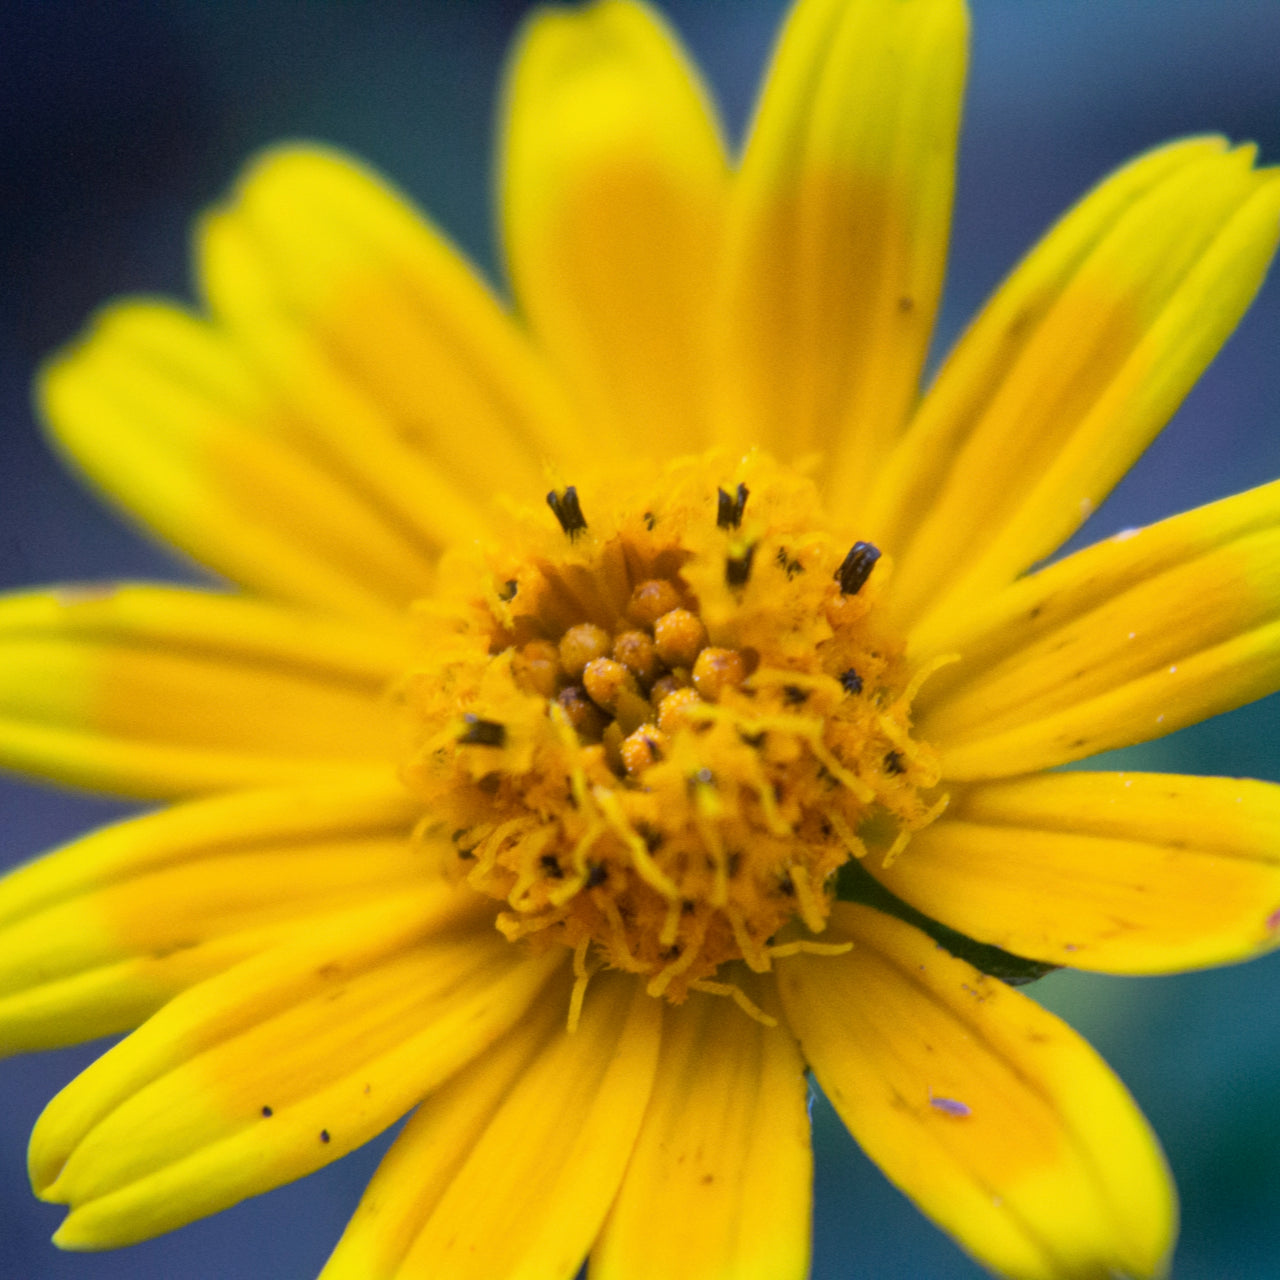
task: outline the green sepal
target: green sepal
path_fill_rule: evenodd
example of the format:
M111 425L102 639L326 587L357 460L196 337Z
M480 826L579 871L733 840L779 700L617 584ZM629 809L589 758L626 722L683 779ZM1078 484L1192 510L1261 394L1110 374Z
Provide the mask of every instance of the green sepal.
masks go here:
M1054 964L1027 959L990 944L982 943L938 922L901 900L878 881L859 862L850 860L839 869L836 879L836 900L870 906L920 929L951 954L967 962L982 972L1013 986L1027 985L1062 967Z

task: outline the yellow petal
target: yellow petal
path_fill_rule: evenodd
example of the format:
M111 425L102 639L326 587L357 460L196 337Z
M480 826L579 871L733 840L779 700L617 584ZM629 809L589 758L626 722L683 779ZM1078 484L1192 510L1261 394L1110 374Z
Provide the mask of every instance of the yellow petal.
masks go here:
M593 449L624 451L638 442L659 452L689 452L707 438L706 372L710 288L720 244L727 166L717 126L701 85L674 37L652 10L630 0L601 0L581 10L541 9L527 25L513 56L504 109L502 222L514 293L535 337L567 379L596 430Z
M324 1275L325 1280L382 1280L495 1280L570 1280L576 1276L622 1179L650 1093L659 1048L662 1008L631 975L606 974L592 979L578 1027L570 1033L562 1020L548 1041L542 1029L519 1027L516 1034L537 1051L501 1096L495 1087L512 1062L479 1063L486 1078L425 1103L378 1174L361 1211ZM478 1110L469 1121L459 1108Z
M388 614L421 593L431 577L429 548L329 459L298 439L285 410L225 334L169 304L136 300L113 305L98 316L88 335L44 366L38 384L39 405L57 443L87 477L158 534L222 575L278 598L361 614Z
M450 1185L530 1064L564 1034L572 984L567 973L551 981L529 1011L506 1035L424 1101L384 1157L319 1280L385 1280L406 1275L400 1267L422 1225L428 1221Z
M0 597L0 757L5 765L78 785L151 796L343 775L393 761L396 748L395 718L386 694L393 672L408 665L408 643L395 629L377 630L238 597L177 588L109 584Z
M310 1172L368 1140L482 1051L520 1018L561 958L554 950L534 959L502 939L479 908L470 923L439 928L431 908L435 885L318 925L303 936L182 993L57 1095L35 1126L30 1153L31 1176L38 1195L73 1208L54 1239L66 1248L111 1248L153 1236Z
M591 1259L592 1280L705 1280L801 1280L808 1274L812 1170L804 1063L790 1034L748 1018L734 1003L719 996L694 994L683 1006L667 1008L654 1091L624 1182Z
M856 502L913 407L943 279L965 61L966 17L961 0L804 0L793 9L776 53L731 199L727 279L718 320L725 338L719 370L721 433L728 440L762 444L785 459L820 450L830 456L829 489L843 504Z
M919 734L940 748L945 776L954 779L976 779L1024 773L1150 739L1263 696L1280 687L1280 484L1272 484L1096 545L1042 570L954 618L942 618L912 638L919 661L940 650L961 656L924 685L917 707Z
M957 607L1007 583L1060 545L1089 515L1160 429L1231 331L1258 289L1280 236L1280 175L1251 169L1252 149L1226 152L1220 140L1198 138L1144 156L1106 181L1058 224L995 295L948 361L880 482L866 513L866 534L898 557L895 585L904 619L919 620Z
M780 962L779 985L786 1014L822 1087L854 1136L894 1183L986 1266L1015 1280L1071 1280L1124 1274L1135 1279L1164 1276L1175 1227L1174 1193L1155 1140L1125 1089L1093 1051L1063 1023L1017 992L949 955L908 925L861 906L837 905L825 940L848 938L856 943L850 954L834 957L799 956Z
M1280 944L1280 786L1261 782L1166 775L1067 772L963 788L941 821L915 835L905 853L887 868L869 867L890 889L912 905L971 936L1023 956L1079 968L1130 973L1153 973L1241 960Z
M449 541L469 535L499 475L507 492L544 491L542 458L575 446L582 434L547 371L475 272L444 237L381 179L341 154L316 147L293 146L270 150L247 169L229 200L203 220L198 243L201 281L211 309L302 421L309 435L409 524ZM447 505L438 513L420 509L439 499Z
M59 849L0 880L0 1053L27 1051L85 1040L136 1026L178 992L309 927L318 918L420 885L434 874L433 851L409 839L418 814L397 780L386 778L212 798L116 824ZM439 919L455 909L457 894L441 882L437 894Z

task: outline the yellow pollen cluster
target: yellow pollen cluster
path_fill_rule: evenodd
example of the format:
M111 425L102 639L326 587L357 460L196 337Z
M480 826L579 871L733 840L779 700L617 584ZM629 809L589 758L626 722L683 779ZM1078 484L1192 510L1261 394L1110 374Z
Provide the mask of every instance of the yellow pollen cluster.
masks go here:
M875 602L889 568L872 546L843 541L821 525L816 491L801 477L753 453L730 467L717 457L682 460L648 481L612 479L551 492L546 510L524 513L498 547L455 554L444 562L438 594L420 604L424 660L401 685L411 743L405 778L423 801L428 824L448 835L450 865L475 889L503 903L496 922L507 937L573 949L580 983L602 965L646 975L649 993L679 1001L693 988L746 998L718 969L735 960L761 972L787 950L819 950L836 872L849 858L894 856L942 807L935 756L910 735L910 703L920 679L907 669L900 642L877 626Z

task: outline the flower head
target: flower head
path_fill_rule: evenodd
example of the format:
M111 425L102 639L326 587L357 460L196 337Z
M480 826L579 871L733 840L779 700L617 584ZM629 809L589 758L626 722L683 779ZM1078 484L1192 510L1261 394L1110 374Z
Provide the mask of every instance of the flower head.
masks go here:
M337 153L296 146L263 155L199 228L201 312L156 302L119 303L44 371L40 402L60 447L129 512L241 588L237 593L141 585L54 589L0 601L0 756L11 768L177 804L85 837L0 883L0 1043L16 1052L137 1028L52 1100L31 1141L36 1192L71 1207L58 1243L91 1249L139 1241L321 1166L413 1111L323 1273L328 1278L574 1276L586 1257L594 1280L805 1275L811 1176L806 1068L887 1174L989 1268L1023 1278L1164 1274L1177 1211L1159 1148L1125 1090L1085 1043L1013 987L1055 966L1147 974L1248 958L1280 938L1280 791L1264 782L1054 768L1165 733L1280 688L1280 485L1269 485L1036 567L1075 531L1160 428L1253 298L1280 237L1280 178L1214 137L1178 142L1140 158L1098 186L1015 270L921 396L919 382L941 287L964 59L961 0L800 0L788 19L742 156L728 156L706 95L658 14L627 0L532 18L511 63L500 171L511 310L381 181Z

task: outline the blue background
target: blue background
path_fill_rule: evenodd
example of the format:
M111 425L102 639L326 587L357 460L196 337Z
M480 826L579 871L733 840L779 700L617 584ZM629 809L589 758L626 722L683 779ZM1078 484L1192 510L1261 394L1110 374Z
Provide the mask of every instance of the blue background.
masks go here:
M0 21L0 586L113 576L180 577L184 570L88 497L45 453L29 410L30 373L41 356L73 334L96 305L121 292L185 292L189 219L223 190L249 152L280 137L316 137L348 147L386 171L482 263L493 264L488 172L495 80L523 3L299 3L74 3L10 0ZM974 40L951 272L939 334L944 346L1039 231L1101 175L1136 151L1175 135L1214 129L1260 142L1265 160L1280 160L1280 4L1273 0L974 0ZM1140 981L1057 974L1031 990L1087 1034L1122 1074L1162 1135L1182 1192L1184 1224L1175 1280L1263 1280L1280 1274L1280 957L1237 969ZM32 1201L23 1174L26 1135L44 1100L94 1056L92 1047L0 1063L0 1277L21 1280L305 1280L318 1272L386 1141L308 1179L142 1247L110 1255L62 1255L46 1243L60 1212ZM1280 288L1274 280L1175 421L1088 527L1097 537L1280 475ZM953 1280L982 1274L881 1179L819 1103L816 1280L908 1277ZM782 6L779 0L686 0L668 7L721 97L732 131L739 133ZM1274 698L1130 755L1142 767L1280 778L1280 706ZM124 810L120 805L0 781L0 862L13 863Z

